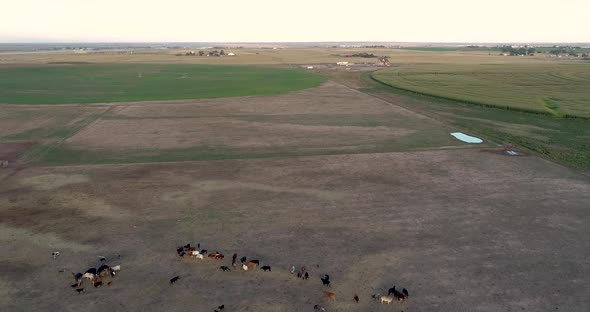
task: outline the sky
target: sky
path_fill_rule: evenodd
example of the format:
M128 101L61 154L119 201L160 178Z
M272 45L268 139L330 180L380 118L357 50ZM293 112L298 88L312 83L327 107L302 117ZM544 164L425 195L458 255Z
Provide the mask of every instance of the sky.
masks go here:
M0 9L0 42L303 42L326 41L383 41L418 42L590 42L590 23L587 18L590 11L590 0L549 1L545 0L378 0L347 1L319 0L183 0L156 1L145 0L20 0L3 2Z

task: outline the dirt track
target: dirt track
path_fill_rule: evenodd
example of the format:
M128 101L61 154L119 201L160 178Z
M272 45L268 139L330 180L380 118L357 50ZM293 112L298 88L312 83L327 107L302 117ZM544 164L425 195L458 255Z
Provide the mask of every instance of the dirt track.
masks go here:
M535 157L508 157L471 149L465 150L245 160L208 161L179 163L28 168L0 183L0 238L0 310L9 311L139 311L210 311L224 303L227 311L309 311L319 302L332 311L585 311L589 304L587 280L590 255L587 204L590 200L589 178ZM111 286L100 289L88 288L86 294L78 295L69 286L73 281L69 273L98 265L97 256L103 255L124 268ZM210 251L218 250L227 256L224 262L185 263L175 256L175 246L191 241L199 241ZM233 251L273 266L273 272L222 272L216 269L221 263L228 265ZM368 298L373 292L383 292L393 285L409 288L412 298L403 304L379 305ZM337 300L331 304L322 298L319 274L330 273ZM297 280L287 272L291 265L304 265L312 271L310 281ZM170 287L168 280L178 274L182 280ZM351 300L355 292L362 298L358 305ZM53 261L51 251L59 250L62 255Z

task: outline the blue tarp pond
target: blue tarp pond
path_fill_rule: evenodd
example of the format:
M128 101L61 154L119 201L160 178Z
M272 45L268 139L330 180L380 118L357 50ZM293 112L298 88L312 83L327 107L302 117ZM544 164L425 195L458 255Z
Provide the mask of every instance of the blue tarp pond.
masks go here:
M467 135L460 132L455 132L450 134L460 141L462 141L468 143L473 143L478 144L483 142L483 140L479 139L479 138Z

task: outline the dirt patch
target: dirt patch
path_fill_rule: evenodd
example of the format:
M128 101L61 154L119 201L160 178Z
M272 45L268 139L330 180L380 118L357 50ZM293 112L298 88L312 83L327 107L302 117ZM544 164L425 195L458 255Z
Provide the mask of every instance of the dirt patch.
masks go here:
M251 149L300 147L304 150L313 150L321 147L341 150L342 145L353 146L360 144L369 145L410 135L416 131L402 126L387 127L383 126L373 126L331 125L329 119L333 114L345 121L362 123L364 117L371 122L382 119L383 114L393 115L403 123L405 119L421 120L420 116L405 111L377 99L332 82L328 82L317 88L292 92L286 95L200 100L112 104L109 114L66 141L67 148L101 150L150 150L184 148L197 146ZM316 118L318 124L304 124L308 118ZM286 116L287 120L273 120L273 116ZM302 124L289 122L288 118L300 119ZM329 147L329 142L337 142L337 145ZM387 119L380 122L392 122Z
M264 122L250 122L226 118L184 118L180 119L155 119L101 120L80 132L66 141L67 147L87 149L129 150L187 148L198 145L207 146L223 146L243 148L306 146L324 146L327 140L350 143L360 143L377 142L406 136L413 133L413 130L400 128L339 126L304 125Z
M38 176L24 178L19 182L24 185L33 187L34 189L41 190L50 190L62 187L67 185L79 183L85 183L89 181L87 176L78 174L71 175L59 174L47 174Z
M59 62L49 62L46 64L53 65L73 65L90 64L94 64L90 62L76 61L77 62L69 61L61 61Z
M254 96L246 97L177 101L164 101L133 103L117 103L112 113L116 115L131 117L204 117L260 114L269 115L317 114L366 114L390 112L394 111L404 115L410 115L417 119L421 116L398 108L378 99L333 82L326 82L319 87L273 96Z
M34 145L34 143L30 142L5 142L0 144L0 160L6 160L11 163L15 162L22 153Z
M18 141L39 139L40 140L45 138L51 134L51 132L65 126L70 125L93 114L97 114L109 108L100 106L54 105L3 105L0 109L0 137L5 137L4 140L13 140ZM32 133L30 132L38 129L38 133ZM21 134L16 137L13 136Z
M48 127L50 125L55 124L57 120L56 118L39 116L36 119L35 117L25 120L20 119L22 118L15 118L9 115L0 113L0 119L2 122L2 126L0 126L0 136L7 136L16 134L24 132L30 130L38 128Z
M101 217L107 219L117 219L129 217L129 214L124 210L107 203L100 199L94 198L85 193L72 192L71 193L55 195L52 199L52 205L61 207L72 210L77 210L81 213L90 217Z
M316 196L323 199L330 200L341 199L346 196L346 194L336 192L324 191L317 189L296 188L288 187L282 187L274 185L255 183L245 183L223 180L216 181L199 182L192 185L195 188L200 191L206 192L215 191L226 191L234 189L251 190L263 191L267 192L286 193L300 194L310 196Z
M0 237L6 243L14 244L16 245L25 243L40 247L48 247L49 249L62 250L66 249L80 251L88 251L91 246L64 240L55 234L49 233L34 233L26 229L13 227L5 224L0 224Z

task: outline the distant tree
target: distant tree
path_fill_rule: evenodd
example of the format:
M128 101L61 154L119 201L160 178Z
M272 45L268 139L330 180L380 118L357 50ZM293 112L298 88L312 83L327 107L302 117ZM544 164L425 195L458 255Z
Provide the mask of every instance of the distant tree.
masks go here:
M373 58L378 57L373 54L365 53L367 52L363 52L361 53L353 54L350 56L355 57L369 58Z
M387 56L383 56L378 58L379 62L380 62L385 66L389 65L389 60L391 59Z
M208 56L213 56L218 57L220 56L220 52L216 50L212 51L211 50L208 54Z
M528 47L527 52L529 54L534 54L536 52L535 48L531 48L533 47L529 48Z
M204 54L204 52L203 51L199 51L198 54L199 56L203 56Z
M568 53L568 50L566 48L562 47L559 47L550 51L550 54L556 55Z
M221 50L219 54L222 56L226 54L225 53L224 50Z

